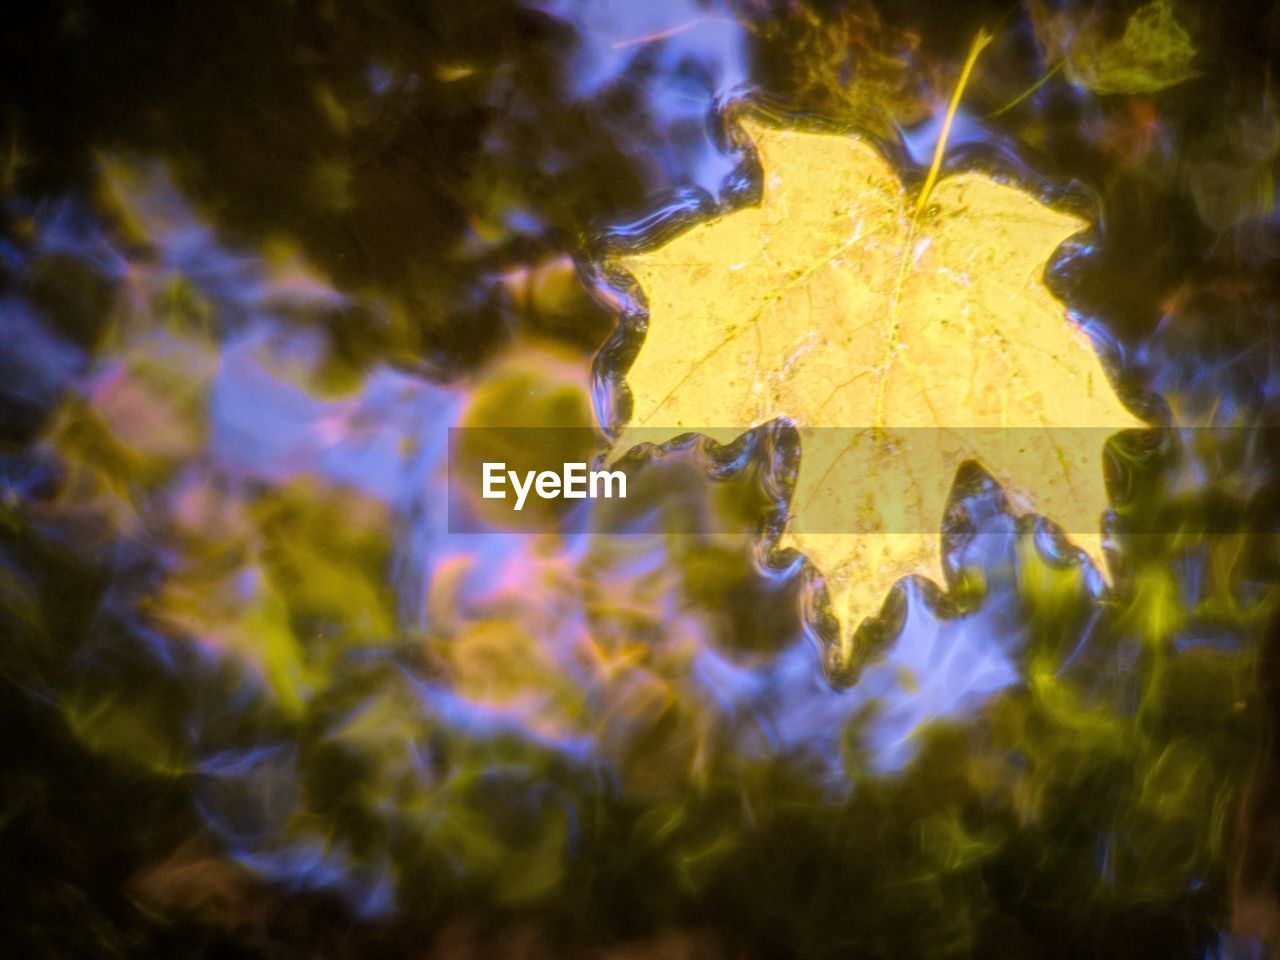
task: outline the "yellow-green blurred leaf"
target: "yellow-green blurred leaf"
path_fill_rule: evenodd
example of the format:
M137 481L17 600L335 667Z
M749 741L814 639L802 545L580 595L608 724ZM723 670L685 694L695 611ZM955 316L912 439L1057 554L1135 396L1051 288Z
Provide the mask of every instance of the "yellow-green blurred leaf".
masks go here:
M1036 10L1037 33L1051 58L1064 61L1070 80L1098 94L1128 94L1156 92L1183 82L1197 75L1194 63L1196 52L1189 33L1178 20L1167 0L1155 0L1133 12L1119 37L1109 36L1093 16L1079 24L1067 10L1049 15L1040 8Z

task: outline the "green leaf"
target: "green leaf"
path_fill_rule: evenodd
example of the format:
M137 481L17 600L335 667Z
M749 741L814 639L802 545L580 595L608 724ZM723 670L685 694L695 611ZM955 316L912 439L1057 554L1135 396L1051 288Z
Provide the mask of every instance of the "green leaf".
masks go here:
M1180 24L1167 0L1154 0L1135 11L1129 18L1122 34L1118 38L1106 36L1106 30L1093 20L1075 23L1067 12L1037 17L1037 32L1049 56L1063 59L1070 81L1098 94L1128 94L1157 92L1192 78L1200 72L1194 67L1196 51L1188 31Z

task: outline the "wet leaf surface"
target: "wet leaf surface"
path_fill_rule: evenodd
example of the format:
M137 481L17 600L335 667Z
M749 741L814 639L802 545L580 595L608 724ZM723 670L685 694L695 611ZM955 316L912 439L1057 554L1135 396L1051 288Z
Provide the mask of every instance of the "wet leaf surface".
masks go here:
M900 577L917 573L942 581L937 541L927 532L941 523L956 467L976 459L1016 498L1076 532L1096 527L1107 504L1097 430L1141 425L1118 401L1091 347L1040 279L1052 251L1084 224L982 174L955 174L941 181L927 197L927 209L916 216L892 169L865 141L748 125L762 167L763 196L758 207L740 210L620 264L637 279L649 310L642 346L626 377L634 408L616 449L696 431L728 442L739 432L783 416L801 429L802 443L782 548L795 545L819 568L839 630L837 663L845 670L866 654L852 650L852 634L862 619L875 616L885 593ZM980 430L1049 428L1016 445L987 442ZM808 427L849 427L838 442L803 434ZM1091 558L1102 566L1097 536L1093 536Z

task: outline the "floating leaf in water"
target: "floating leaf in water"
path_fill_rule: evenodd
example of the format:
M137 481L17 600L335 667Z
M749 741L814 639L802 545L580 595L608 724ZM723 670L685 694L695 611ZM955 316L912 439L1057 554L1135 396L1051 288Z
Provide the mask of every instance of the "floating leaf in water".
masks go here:
M1041 280L1046 258L1083 224L1012 187L972 172L944 178L915 213L891 166L864 140L747 125L764 169L763 203L695 228L658 249L622 260L646 294L650 316L643 346L628 374L634 414L615 449L693 431L724 440L782 416L805 428L848 427L847 441L804 443L782 546L798 546L822 573L840 637L836 668L854 668L852 628L879 609L886 590L903 576L919 572L941 580L937 536L955 470L965 459L977 459L1022 502L1074 531L1094 531L1106 502L1098 431L1138 425L1114 395L1091 344L1077 333ZM1024 432L1025 444L1001 441L1004 427L1053 428ZM1099 537L1095 533L1080 540L1100 563ZM1070 457L1056 445L1071 436Z
M1064 61L1068 75L1074 83L1098 94L1128 94L1156 92L1183 82L1197 75L1194 65L1196 50L1186 29L1180 24L1166 0L1155 0L1136 10L1129 18L1120 37L1110 37L1094 18L1078 25L1066 11L1048 15L1042 10L1034 10L1037 33L1052 59Z

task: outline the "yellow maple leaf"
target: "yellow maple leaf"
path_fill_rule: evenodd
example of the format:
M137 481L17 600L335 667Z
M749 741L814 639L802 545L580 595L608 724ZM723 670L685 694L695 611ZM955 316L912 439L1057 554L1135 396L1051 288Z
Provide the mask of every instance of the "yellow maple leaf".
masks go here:
M1106 506L1100 429L1141 426L1115 396L1093 347L1043 284L1047 258L1084 223L982 173L963 173L940 180L921 209L915 211L893 169L871 144L857 137L777 129L747 119L743 128L756 145L764 177L762 203L694 227L658 249L625 258L618 264L636 278L647 299L649 326L628 377L633 417L613 448L619 452L693 431L723 441L782 416L801 427L801 457L781 547L796 546L820 570L840 635L834 661L843 670L856 666L852 627L877 613L890 586L913 572L941 579L938 533L956 469L965 460L978 460L1020 507L1046 515L1070 532L1101 568L1099 517ZM1051 428L1020 432L1010 442L1008 427ZM859 428L818 436L825 427Z

